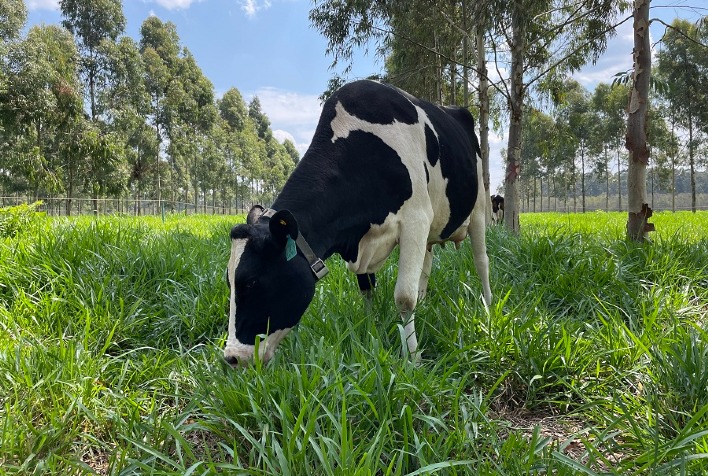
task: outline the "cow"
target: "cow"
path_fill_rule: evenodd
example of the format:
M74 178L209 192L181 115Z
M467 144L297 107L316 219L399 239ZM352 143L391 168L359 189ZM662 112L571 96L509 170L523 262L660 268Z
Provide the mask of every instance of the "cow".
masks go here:
M311 144L270 208L255 207L249 212L245 224L236 225L230 232L231 250L227 268L227 279L230 291L227 340L224 351L225 360L235 368L254 358L256 340L259 335L258 356L264 362L271 359L278 344L299 322L313 298L316 282L328 272L324 260L337 252L346 262L348 269L356 274L360 290L366 294L374 289L376 274L397 244L400 252L394 298L403 321L408 352L417 361L418 349L413 314L417 301L425 295L432 266L432 245L452 241L458 246L470 234L476 272L481 280L485 307L491 305L492 296L489 281L489 266L485 238L485 200L479 148L472 115L467 109L434 105L387 84L369 80L360 80L343 85L325 102Z
M500 195L491 195L492 211L492 219L495 224L499 224L503 222L504 212L504 197Z

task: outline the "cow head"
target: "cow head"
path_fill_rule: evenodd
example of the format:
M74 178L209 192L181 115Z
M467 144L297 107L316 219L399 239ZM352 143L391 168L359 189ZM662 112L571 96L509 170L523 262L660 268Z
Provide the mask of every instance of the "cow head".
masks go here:
M224 353L225 360L234 367L244 363L254 358L256 338L260 336L258 352L261 360L265 362L272 357L277 346L287 334L299 321L313 298L316 279L306 258L298 252L295 243L299 233L297 221L288 210L278 211L267 220L261 217L263 208L250 210L246 224L235 226L231 231L231 252L227 269L227 280L230 290L229 321L228 337Z

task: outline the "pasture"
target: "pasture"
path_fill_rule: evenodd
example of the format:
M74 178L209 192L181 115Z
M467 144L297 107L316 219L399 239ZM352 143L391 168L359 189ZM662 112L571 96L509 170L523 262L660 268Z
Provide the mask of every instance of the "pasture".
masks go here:
M623 241L626 214L597 212L585 214L524 214L521 237L510 237L500 226L487 230L494 306L486 315L468 241L458 250L437 248L427 298L418 306L415 318L424 359L417 367L401 356L401 324L392 299L396 268L390 264L378 277L377 294L368 306L359 295L356 281L338 258L328 261L331 272L318 286L316 296L298 329L283 342L272 362L235 371L222 362L228 294L223 275L229 252L229 229L243 217L169 216L164 223L157 217L32 218L15 234L0 237L0 474L159 474L338 475L697 474L708 472L708 212L656 213L652 245L639 245Z

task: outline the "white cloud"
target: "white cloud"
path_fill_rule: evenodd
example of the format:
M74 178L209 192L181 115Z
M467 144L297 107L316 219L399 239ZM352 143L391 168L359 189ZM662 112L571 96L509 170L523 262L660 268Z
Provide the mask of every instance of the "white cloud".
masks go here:
M290 140L294 145L295 141L295 140L293 136L288 132L283 130L277 129L273 131L273 135L280 143L284 143L285 141L286 140Z
M153 0L161 6L169 10L173 10L186 9L190 7L192 3L201 1L203 0Z
M239 0L242 9L245 13L247 17L252 18L256 15L257 12L264 9L268 9L271 5L271 0L261 0L263 1L255 0Z
M36 10L40 9L53 10L59 10L59 0L28 0L25 2L28 10Z
M286 138L290 139L295 145L298 151L302 156L308 147L315 130L321 111L321 106L317 96L305 94L269 87L263 87L248 96L258 96L262 110L269 118L274 135L281 142Z

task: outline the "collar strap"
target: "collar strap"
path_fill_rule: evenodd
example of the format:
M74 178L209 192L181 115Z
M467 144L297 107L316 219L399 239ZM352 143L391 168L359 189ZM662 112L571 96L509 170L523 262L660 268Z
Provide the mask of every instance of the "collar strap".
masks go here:
M298 248L300 249L307 260L314 275L319 280L326 276L329 271L325 264L313 251L307 242L298 230L298 235L295 241ZM266 208L259 218L265 217L270 218L276 213L275 209Z

